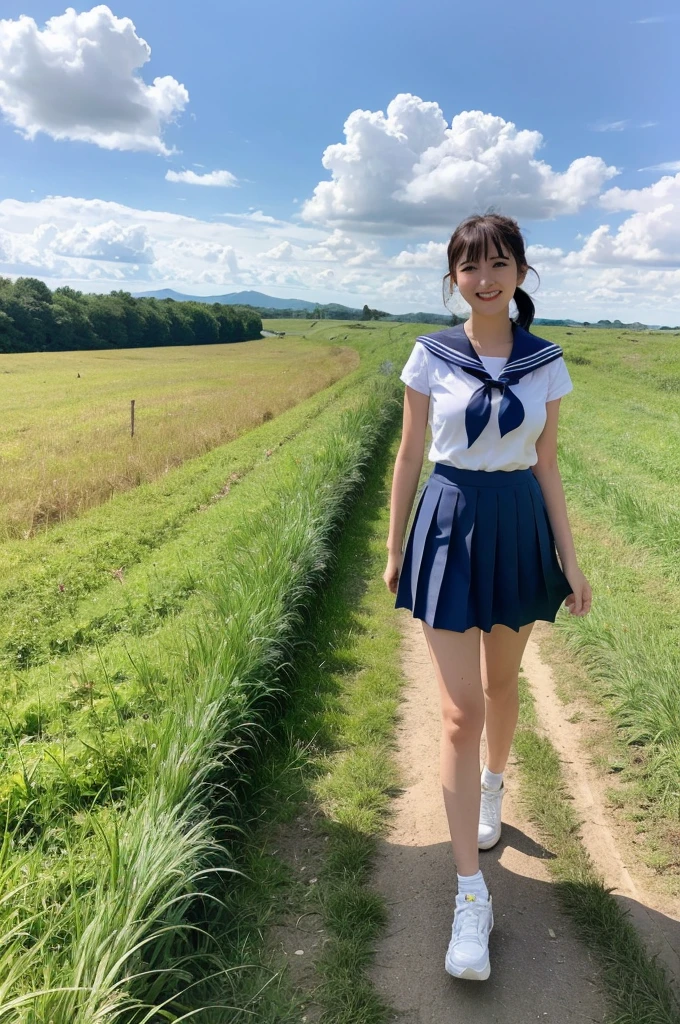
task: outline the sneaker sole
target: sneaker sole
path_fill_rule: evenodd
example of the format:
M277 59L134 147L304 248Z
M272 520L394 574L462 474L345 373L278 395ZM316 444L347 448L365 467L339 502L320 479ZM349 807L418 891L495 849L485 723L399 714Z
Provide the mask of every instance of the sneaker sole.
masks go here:
M480 981L488 979L490 975L490 962L488 959L483 968L478 969L471 967L467 967L461 970L450 965L447 957L445 961L445 969L451 976L467 980L473 980Z
M499 841L501 837L500 831L497 836L491 840L482 843L478 843L478 850L486 850L490 849L496 845Z

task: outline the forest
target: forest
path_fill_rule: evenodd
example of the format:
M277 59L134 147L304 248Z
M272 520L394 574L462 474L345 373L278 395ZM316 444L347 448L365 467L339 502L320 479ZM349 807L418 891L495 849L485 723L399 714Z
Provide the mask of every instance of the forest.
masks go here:
M47 352L77 350L117 349L178 345L197 345L238 342L261 337L262 323L260 315L250 307L148 298L137 298L122 290L101 294L82 293L67 286L52 290L38 278L20 277L15 281L0 277L0 352Z

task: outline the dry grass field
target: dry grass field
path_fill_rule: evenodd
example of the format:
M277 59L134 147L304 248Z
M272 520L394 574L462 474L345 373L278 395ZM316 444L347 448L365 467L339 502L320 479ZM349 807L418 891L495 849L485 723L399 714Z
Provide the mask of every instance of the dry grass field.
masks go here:
M269 338L237 344L85 352L0 354L0 380L3 386L3 416L0 425L0 541L28 536L53 523L70 518L124 490L156 478L187 459L215 448L323 389L357 367L360 355L348 346L320 345L293 334L283 338ZM130 437L130 400L135 399L135 437ZM304 330L307 322L298 322L293 329Z

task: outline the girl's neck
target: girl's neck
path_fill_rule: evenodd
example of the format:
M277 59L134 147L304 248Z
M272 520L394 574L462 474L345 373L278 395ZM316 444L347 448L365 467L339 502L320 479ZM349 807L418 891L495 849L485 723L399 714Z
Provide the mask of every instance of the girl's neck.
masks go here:
M464 324L464 330L472 346L479 355L496 356L510 356L513 345L513 336L512 323L506 311L493 316L476 315L472 310L470 317Z

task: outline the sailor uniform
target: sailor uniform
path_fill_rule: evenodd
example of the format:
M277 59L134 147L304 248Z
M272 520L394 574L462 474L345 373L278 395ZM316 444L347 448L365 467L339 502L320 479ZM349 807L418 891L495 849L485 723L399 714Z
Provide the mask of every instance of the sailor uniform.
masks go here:
M421 492L405 548L395 603L435 627L463 631L474 625L488 632L497 621L515 630L536 619L554 621L559 607L572 590L560 566L542 490L530 467L538 462L535 444L547 420L545 403L574 389L559 345L533 335L513 323L513 343L510 358L478 356L461 325L418 338L399 379L430 397L428 417L433 436L428 458L435 465Z

